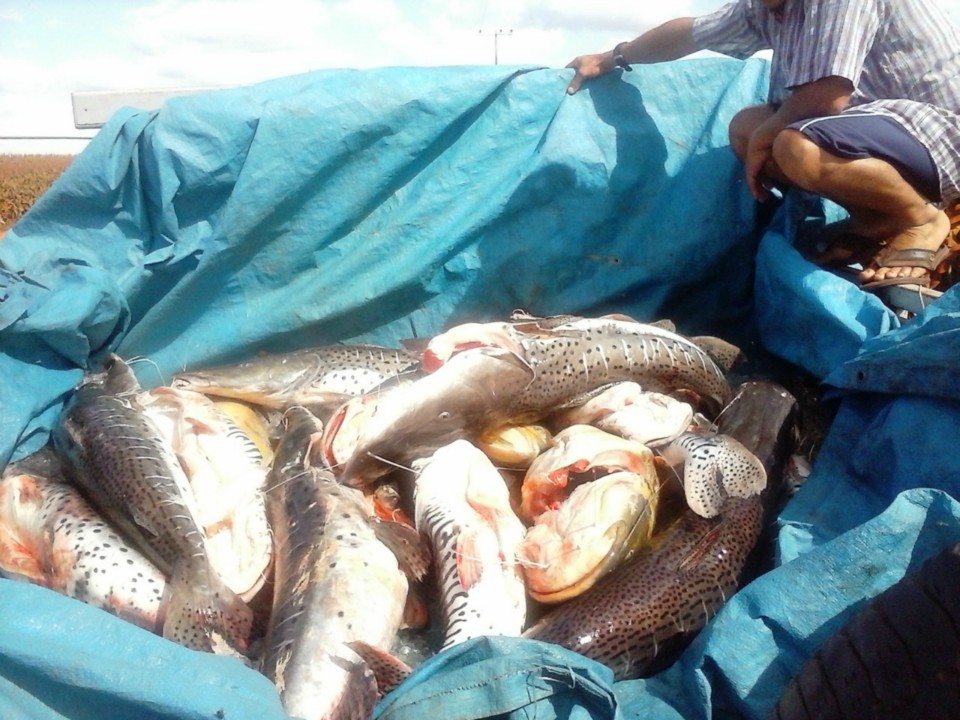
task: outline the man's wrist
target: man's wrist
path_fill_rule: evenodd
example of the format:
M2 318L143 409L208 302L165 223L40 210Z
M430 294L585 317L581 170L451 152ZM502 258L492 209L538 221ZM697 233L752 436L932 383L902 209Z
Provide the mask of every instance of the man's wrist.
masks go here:
M625 71L632 71L633 69L629 62L625 58L623 54L623 50L629 43L629 41L624 41L617 44L612 51L614 65L621 68Z

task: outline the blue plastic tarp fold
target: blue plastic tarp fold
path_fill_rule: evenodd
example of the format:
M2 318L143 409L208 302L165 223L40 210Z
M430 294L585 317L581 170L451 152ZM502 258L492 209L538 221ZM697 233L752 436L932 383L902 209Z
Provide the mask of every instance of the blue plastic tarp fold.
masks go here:
M741 327L750 310L755 231L752 206L726 142L726 124L735 107L757 100L766 81L766 63L717 60L663 67L621 78L606 78L575 97L564 93L571 71L491 67L316 72L244 88L173 99L157 112L121 111L105 126L57 183L8 234L0 250L0 309L1 371L22 373L21 362L65 370L59 382L4 398L17 409L0 438L0 460L41 442L63 395L78 378L75 372L111 349L149 359L136 370L149 385L166 381L178 369L239 359L253 352L359 340L389 343L435 332L458 318L502 316L518 306L544 313L610 311L683 318L693 329Z
M521 638L482 638L431 658L377 708L378 717L762 718L805 658L862 604L960 536L957 503L958 466L942 440L957 423L956 298L952 292L906 323L874 297L804 259L797 238L829 222L835 210L790 192L770 224L762 226L727 140L727 123L739 108L766 98L767 63L710 58L645 67L596 79L573 97L564 92L572 71L543 68L475 67L324 71L171 100L156 112L121 110L0 244L0 371L3 375L0 461L21 457L43 445L65 399L85 372L111 350L132 359L144 385L164 383L178 370L240 359L256 353L348 341L394 344L466 320L500 319L516 307L540 314L622 312L646 321L669 317L688 334L714 334L776 354L829 386L840 408L808 481L779 517L778 566L737 593L672 666L652 678L614 683L608 669L571 652ZM277 693L262 676L232 660L189 651L41 588L0 580L0 714L35 718L282 718Z

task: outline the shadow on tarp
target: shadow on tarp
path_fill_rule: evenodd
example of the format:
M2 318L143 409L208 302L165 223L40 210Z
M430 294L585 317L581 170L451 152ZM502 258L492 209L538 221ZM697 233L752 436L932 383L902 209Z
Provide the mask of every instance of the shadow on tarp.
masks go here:
M443 717L553 717L762 718L800 662L858 606L957 536L956 465L942 440L957 423L955 373L949 363L957 319L951 292L916 321L903 325L875 298L807 262L793 245L796 218L789 198L753 254L755 212L727 146L726 123L738 108L764 98L766 63L709 59L640 68L568 97L569 70L494 67L326 71L170 101L159 112L120 111L0 245L0 373L17 381L1 384L0 459L24 455L43 444L66 396L88 366L110 350L149 359L136 367L147 385L163 381L177 370L272 350L343 341L395 342L438 331L466 307L498 315L524 304L565 312L602 308L672 317L682 329L750 324L752 307L764 348L847 393L810 480L781 516L781 565L737 594L670 668L650 679L612 684L607 669L573 654L521 639L478 640L429 661L377 710L384 716L430 712ZM184 650L97 611L32 586L0 581L0 707L22 708L39 718L281 718L276 692L263 677L233 661Z

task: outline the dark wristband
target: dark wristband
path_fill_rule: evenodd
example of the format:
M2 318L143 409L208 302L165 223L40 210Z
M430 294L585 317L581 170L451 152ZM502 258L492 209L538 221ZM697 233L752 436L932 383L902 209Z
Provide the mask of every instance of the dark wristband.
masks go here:
M627 62L622 53L622 49L624 45L628 44L628 41L623 41L616 45L613 51L613 58L615 66L619 67L628 72L633 70L632 66Z

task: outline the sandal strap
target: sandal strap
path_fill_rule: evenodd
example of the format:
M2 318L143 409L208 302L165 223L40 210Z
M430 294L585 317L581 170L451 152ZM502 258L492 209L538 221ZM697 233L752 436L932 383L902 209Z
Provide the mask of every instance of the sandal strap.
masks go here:
M932 250L924 248L908 248L900 249L888 246L879 251L872 262L878 267L919 267L929 271L934 270L949 252L949 248L944 245L936 250Z

